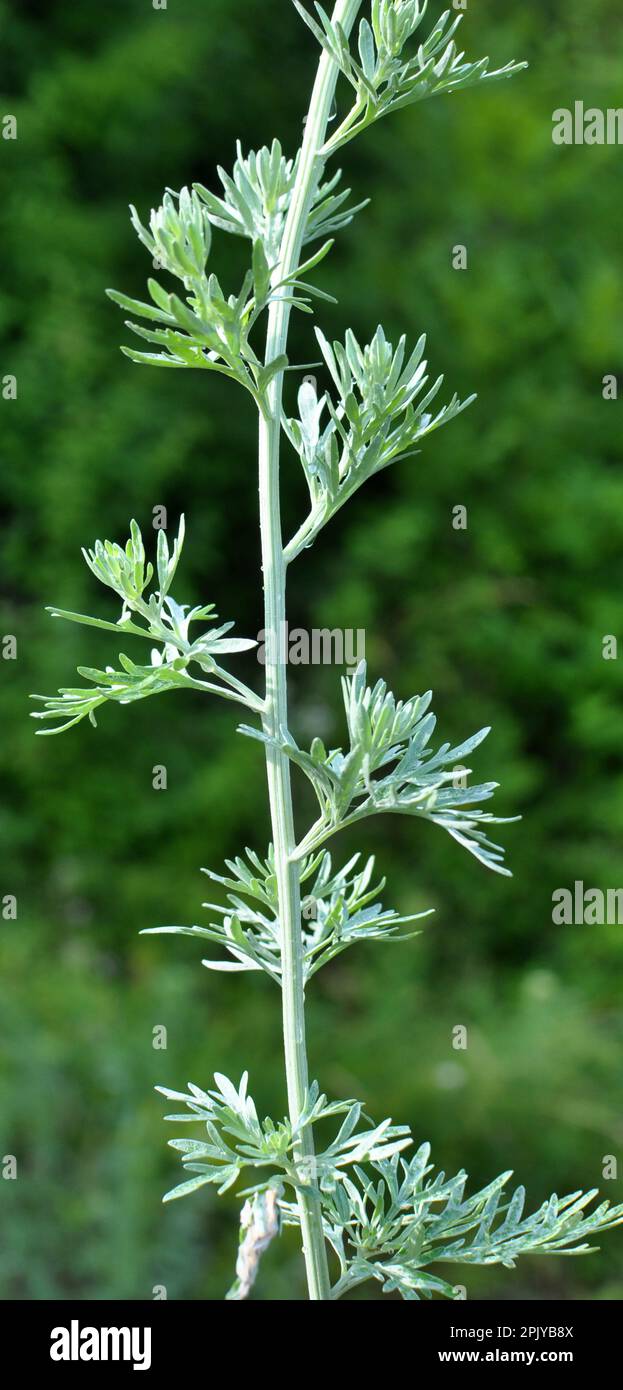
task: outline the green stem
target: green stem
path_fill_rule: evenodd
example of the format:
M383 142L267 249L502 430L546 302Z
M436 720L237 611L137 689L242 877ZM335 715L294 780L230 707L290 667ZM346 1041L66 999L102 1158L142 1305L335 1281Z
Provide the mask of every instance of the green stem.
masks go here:
M322 153L326 157L335 152L357 135L364 128L363 124L355 125L365 111L365 103L358 101L352 108L338 129L325 145Z
M293 815L289 760L279 749L267 746L266 757L270 808L278 890L282 953L283 1037L289 1111L292 1122L296 1123L303 1107L308 1081L304 1006L303 951L300 904L300 867L289 859L296 846ZM267 412L260 414L259 441L260 516L267 644L264 731L274 739L287 724L287 671L281 648L286 616L286 567L281 530L279 472L283 372L270 383ZM297 270L310 208L324 160L320 153L324 142L339 70L327 53L322 52L308 113L297 178L282 241L280 262L274 273L275 284L287 279ZM330 1299L330 1284L318 1189L314 1179L314 1152L311 1126L307 1126L295 1156L301 1183L298 1200L309 1291L311 1300ZM268 364L286 351L291 306L280 297L273 302L269 313L265 360ZM362 0L338 0L332 17L349 34Z

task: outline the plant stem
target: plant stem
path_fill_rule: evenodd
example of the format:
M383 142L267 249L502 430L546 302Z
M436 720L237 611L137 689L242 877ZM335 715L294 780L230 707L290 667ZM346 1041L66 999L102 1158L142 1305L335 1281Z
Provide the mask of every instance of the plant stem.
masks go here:
M305 1031L303 965L300 899L300 867L290 859L296 847L289 760L278 748L266 747L266 756L270 809L278 889L282 960L283 1037L289 1112L293 1125L298 1121L309 1085ZM287 727L287 672L281 640L286 618L286 567L281 528L279 474L283 372L270 383L267 411L260 413L259 442L260 516L265 607L266 653L266 692L263 728L274 739ZM283 237L280 261L274 272L274 284L289 278L298 267L307 219L324 160L320 153L324 142L339 69L326 52L322 52L308 112L297 177ZM330 1284L318 1189L314 1179L314 1151L311 1127L307 1127L295 1153L301 1183L298 1200L310 1300L330 1299ZM269 313L265 360L268 364L286 351L291 306L281 296L272 303ZM349 34L362 0L338 0L332 17Z

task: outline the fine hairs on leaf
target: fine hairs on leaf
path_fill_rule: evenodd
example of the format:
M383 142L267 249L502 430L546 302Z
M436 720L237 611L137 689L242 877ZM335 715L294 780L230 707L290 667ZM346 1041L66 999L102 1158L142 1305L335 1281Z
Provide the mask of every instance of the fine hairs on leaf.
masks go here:
M267 767L269 836L226 861L223 872L206 869L215 901L206 901L201 924L154 926L144 934L188 935L200 946L203 966L223 974L264 973L279 989L287 1114L261 1118L244 1071L238 1084L216 1071L212 1087L158 1088L175 1107L167 1119L183 1130L169 1142L181 1160L183 1178L165 1194L167 1203L210 1185L220 1193L234 1190L241 1203L238 1252L228 1300L242 1301L262 1279L261 1256L286 1224L299 1230L310 1300L337 1300L365 1282L406 1300L462 1296L441 1272L445 1264L497 1264L510 1269L522 1254L570 1255L588 1252L594 1237L623 1221L623 1207L597 1201L596 1190L552 1196L528 1216L523 1188L510 1189L510 1171L470 1195L464 1171L450 1178L432 1168L429 1145L393 1119L373 1120L358 1099L329 1099L309 1077L305 1022L318 971L361 942L404 946L427 908L402 916L387 900L372 857L336 858L325 843L361 820L392 813L412 817L414 833L433 834L438 826L485 868L507 876L503 848L489 838L489 827L513 820L483 811L498 783L473 781L465 764L491 730L482 728L457 745L437 742L431 692L398 698L380 677L369 683L365 661L342 682L345 727L341 747L327 748L318 736L302 749L289 726L287 672L277 639L286 621L286 572L365 482L391 465L420 468L412 457L435 452L434 431L449 424L474 400L447 393L427 363L425 334L408 331L394 345L380 324L359 341L351 329L332 342L318 323L309 354L321 353L318 380L289 363L288 338L292 310L314 315L329 297L314 277L337 235L366 205L354 204L330 158L379 119L413 104L515 75L523 62L491 68L488 57L469 59L456 43L463 16L449 9L434 19L425 0L337 0L332 11L293 1L318 46L318 68L299 150L287 155L279 143L246 153L239 143L231 172L218 168L219 187L165 188L161 203L146 219L131 207L132 226L155 266L144 300L108 290L141 346L121 349L136 365L217 372L245 390L257 414L260 530L266 635L265 686L261 695L229 669L230 659L254 649L256 641L231 636L232 622L218 626L213 604L192 607L173 598L184 537L183 517L173 544L161 529L150 561L136 520L125 545L99 540L83 556L94 577L121 602L121 611L101 618L53 607L51 616L150 644L143 665L121 651L114 666L78 668L85 684L35 698L41 734L67 731L111 701L123 704L178 688L218 696L245 707L241 732L259 742ZM290 541L281 536L279 473L282 448L300 461L310 507ZM238 286L223 288L213 267L225 236L247 241L247 268ZM316 821L296 833L291 782L303 773L319 803ZM292 403L284 387L293 369L299 374Z

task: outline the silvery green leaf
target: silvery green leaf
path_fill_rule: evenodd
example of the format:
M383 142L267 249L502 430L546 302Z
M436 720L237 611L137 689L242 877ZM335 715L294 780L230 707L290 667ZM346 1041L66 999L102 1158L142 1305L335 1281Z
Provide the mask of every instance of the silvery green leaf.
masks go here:
M253 242L253 276L255 297L258 304L264 304L269 296L271 277L271 268L268 261L262 240L256 236Z
M302 918L303 972L306 980L352 945L364 941L403 942L418 933L404 933L401 928L430 914L430 910L402 916L392 909L384 909L378 898L385 881L373 882L374 858L369 858L363 867L355 872L360 856L356 854L339 870L333 871L331 856L325 851L317 855L311 855L301 864L301 880L304 897ZM232 973L248 970L263 971L280 985L282 976L282 949L274 852L271 845L266 859L262 860L250 850L246 851L249 863L241 858L226 862L230 877L206 870L210 878L228 889L226 906L208 903L202 905L217 916L207 927L166 926L146 929L144 934L186 935L201 941L210 940L223 947L231 960L201 960L208 969Z
M338 24L334 27L317 5L323 24L322 30L296 0L297 8L321 45L331 54L354 89L354 102L341 124L325 143L323 154L329 155L347 143L376 120L403 107L426 98L465 89L484 81L488 82L512 76L528 65L512 62L499 69L490 71L488 57L469 63L455 45L454 37L464 16L447 10L440 16L425 40L410 51L410 42L425 16L426 6L417 0L372 0L371 26L365 18L361 21L358 37L358 63Z
M299 389L298 400L300 430L307 458L313 458L320 438L320 421L326 402L324 397L318 400L316 389L312 381L306 380Z
M202 965L213 972L220 973L245 973L251 971L259 971L263 968L249 960L240 962L202 959Z
M184 281L195 276L203 275L211 244L211 231L209 219L198 195L184 187L178 195L168 191L164 195L162 206L151 211L149 233L143 226L135 208L131 206L131 219L140 239L155 259L168 271Z
M369 22L364 18L360 23L358 39L359 53L364 74L369 81L373 84L376 68L376 54L373 35Z
M256 639L246 639L236 638L212 641L211 643L208 636L206 643L206 650L209 650L220 655L238 653L254 649L258 645Z
M165 1194L162 1199L164 1203L175 1200L192 1192L213 1181L212 1177L208 1175L200 1175L179 1184Z
M218 171L224 195L218 196L201 184L195 184L195 191L204 204L211 224L226 232L249 239L261 247L268 266L278 263L285 224L299 168L300 154L294 159L286 159L279 142L275 139L271 147L244 155L239 141L236 147L237 155L231 176L221 167ZM315 189L303 238L304 244L337 230L348 224L368 200L350 208L345 206L350 195L350 189L334 192L342 174L338 171L328 182L319 184ZM293 278L303 273L299 268Z
M46 606L46 611L53 617L57 617L83 625L90 626L112 632L117 636L122 632L149 638L150 634L134 624L128 619L121 619L116 623L114 623L50 606Z
M120 307L138 316L172 325L176 322L168 308L159 307L138 301L112 289L107 289L106 294L111 300Z
M158 531L156 565L158 588L148 597L146 593L154 576L154 566L147 562L142 534L135 520L131 522L129 539L124 546L97 540L93 548L83 550L85 561L96 578L120 597L123 609L117 624L52 607L48 610L53 616L124 635L139 636L153 642L150 665L138 665L123 653L119 655L120 670L79 666L78 672L95 687L63 687L55 696L32 696L44 709L35 711L32 717L56 725L37 731L48 735L63 732L87 718L96 726L96 710L109 701L124 704L178 687L214 693L256 709L260 703L250 690L217 665L216 658L253 649L256 640L224 637L234 624L226 624L191 641L188 628L194 620L216 620L213 605L192 608L175 603L168 591L175 576L184 541L185 527L182 515L172 553L163 530ZM191 676L186 669L194 661L217 679L209 682Z
M256 372L256 377L259 390L265 392L275 376L285 371L288 366L288 357L284 354L274 359L269 363L264 366L259 367Z
M510 874L503 864L503 849L488 839L484 827L508 821L472 808L491 797L498 784L461 785L469 769L461 768L461 779L457 782L456 756L479 745L489 729L482 730L454 749L447 743L435 752L428 743L435 727L435 718L428 710L431 693L403 702L396 699L383 680L368 688L366 681L366 664L362 661L354 674L342 681L350 748L327 750L316 741L308 755L298 748L288 734L277 745L309 776L319 801L320 816L297 849L297 858L316 849L337 830L379 812L401 813L416 816L441 826L487 868L504 875Z
M316 3L316 8L319 12L324 22L323 27L319 26L303 5L300 0L293 0L294 5L301 17L324 50L341 65L340 60L340 41L337 32L333 27L325 12Z
M425 1144L409 1159L394 1153L333 1170L332 1178L320 1182L325 1234L339 1258L341 1275L331 1294L335 1300L370 1278L381 1283L385 1292L398 1292L405 1299L431 1296L458 1297L457 1290L429 1270L440 1263L476 1265L500 1264L512 1268L519 1255L540 1253L575 1254L589 1251L585 1238L623 1223L623 1206L610 1207L608 1201L587 1212L596 1192L574 1192L561 1199L554 1195L530 1216L524 1216L525 1193L523 1187L510 1194L505 1191L513 1173L505 1172L477 1193L465 1196L466 1175L463 1171L449 1179L442 1173L432 1176L429 1145ZM294 1204L282 1202L282 1210L287 1224L299 1224L298 1210Z
M189 361L184 361L180 359L174 359L165 354L156 354L140 352L130 348L122 347L121 351L130 360L136 364L161 367L171 369L181 369L190 365ZM197 361L195 365L204 365Z
M184 296L169 294L151 277L148 282L153 307L113 291L107 292L118 305L165 327L151 328L132 322L128 325L138 336L163 348L162 352L140 352L125 347L121 350L135 363L176 369L189 368L217 371L242 385L259 403L258 384L254 369L259 364L248 338L254 321L254 304L250 296L256 274L256 293L265 296L268 291L270 274L264 246L260 240L254 247L253 269L246 273L238 295L225 296L215 275L206 272L212 234L210 213L198 191L184 188L177 194L168 189L158 210L152 210L149 233L132 208L132 220L141 240L162 267L183 282ZM262 306L261 299L255 306L256 314Z
M286 549L287 559L294 559L367 479L391 464L412 455L418 443L442 425L450 422L476 398L472 395L462 402L456 395L433 415L428 409L440 390L444 378L439 377L428 390L427 364L423 357L426 339L422 334L405 366L406 339L402 337L395 349L379 325L370 343L362 347L350 329L342 342L329 343L319 328L315 336L339 399L335 403L328 392L324 398L330 419L312 450L302 420L285 422L289 439L299 453L310 484L311 511Z

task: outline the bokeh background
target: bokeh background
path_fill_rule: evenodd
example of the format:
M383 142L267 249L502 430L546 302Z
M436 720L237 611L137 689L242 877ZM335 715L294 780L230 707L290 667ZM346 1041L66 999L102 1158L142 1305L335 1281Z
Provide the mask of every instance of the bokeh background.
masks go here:
M552 145L552 112L562 105L619 106L623 38L616 0L535 0L521 5L471 3L463 37L471 56L530 58L530 72L512 82L423 104L382 123L341 155L348 185L373 203L342 236L321 274L341 303L321 308L325 331L428 333L431 362L462 395L477 389L479 401L413 459L369 484L291 571L290 616L295 625L365 628L370 667L404 697L433 685L442 738L460 739L486 722L494 731L477 756L478 777L500 779L499 812L524 818L503 831L515 877L491 876L436 828L387 817L337 849L374 851L390 882L385 899L405 911L435 907L418 939L402 947L360 946L320 974L310 995L309 1038L313 1072L331 1095L359 1095L372 1113L409 1121L445 1170L465 1166L476 1184L511 1166L535 1205L551 1192L596 1185L620 1201L622 1182L601 1180L604 1154L623 1160L621 926L553 926L551 892L579 880L603 889L622 886L621 664L602 660L602 636L621 634L623 527L620 403L602 399L603 375L623 373L620 148ZM18 895L18 920L2 922L0 1152L18 1157L19 1180L1 1182L0 1294L5 1298L149 1298L163 1284L172 1298L220 1298L230 1279L237 1238L237 1201L205 1192L163 1209L159 1197L179 1174L153 1084L208 1083L215 1068L237 1077L247 1064L261 1112L284 1113L278 995L264 978L209 975L192 940L138 938L142 926L202 920L203 864L217 868L246 843L262 853L269 837L261 749L238 735L228 706L180 694L106 713L60 739L35 739L26 697L71 682L76 663L105 664L116 652L105 634L51 622L44 604L116 615L79 557L97 535L123 540L131 515L150 533L153 506L187 514L189 536L177 591L183 601L211 601L246 634L261 628L254 412L226 381L136 368L120 355L122 318L103 293L107 284L141 296L149 266L126 217L130 200L146 215L167 185L216 180L216 163L232 166L236 137L248 149L279 135L287 152L296 149L316 48L288 0L171 0L164 11L143 0L68 6L64 0L1 0L4 111L18 116L18 141L2 143L2 372L17 375L18 400L3 403L2 632L17 635L18 660L2 662L2 892ZM467 1271L472 1298L591 1299L623 1296L621 1239L615 1231L590 1259L526 1261L515 1271ZM292 724L297 735L341 741L338 671L292 668ZM265 1256L257 1298L304 1297L296 1240L288 1235ZM213 261L226 286L239 283L246 244L217 234ZM283 482L287 526L303 513L296 457L286 454ZM299 361L312 357L310 321L299 315L292 342ZM168 766L167 793L152 790L152 767ZM454 1025L469 1027L468 1051L452 1050ZM454 245L468 246L469 270L451 268ZM468 506L468 531L450 525L456 504ZM153 1049L154 1026L168 1029L168 1050ZM257 680L253 656L239 670Z

